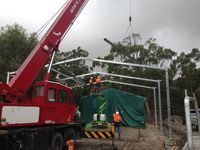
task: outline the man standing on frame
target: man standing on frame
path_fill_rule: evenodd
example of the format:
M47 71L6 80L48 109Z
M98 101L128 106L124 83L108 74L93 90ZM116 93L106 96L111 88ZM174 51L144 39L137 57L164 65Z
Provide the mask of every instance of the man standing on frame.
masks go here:
M101 84L101 77L99 76L97 76L96 81L96 87L95 92L98 93L100 92Z

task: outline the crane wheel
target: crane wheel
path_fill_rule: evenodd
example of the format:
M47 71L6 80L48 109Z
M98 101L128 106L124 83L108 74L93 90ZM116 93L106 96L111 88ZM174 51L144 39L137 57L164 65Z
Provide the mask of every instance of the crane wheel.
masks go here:
M71 129L67 129L65 132L65 135L66 141L71 140L75 140L76 138L76 133L74 129L70 128Z
M63 137L61 133L57 132L53 135L53 137L51 141L51 146L50 150L62 150L64 145Z

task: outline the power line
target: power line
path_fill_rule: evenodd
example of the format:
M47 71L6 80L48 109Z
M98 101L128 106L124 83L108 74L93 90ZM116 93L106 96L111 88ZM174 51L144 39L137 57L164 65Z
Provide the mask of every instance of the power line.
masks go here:
M63 8L66 4L67 6L68 1L66 1L53 15L40 27L36 33L37 33L36 37L38 37L50 23L56 16Z

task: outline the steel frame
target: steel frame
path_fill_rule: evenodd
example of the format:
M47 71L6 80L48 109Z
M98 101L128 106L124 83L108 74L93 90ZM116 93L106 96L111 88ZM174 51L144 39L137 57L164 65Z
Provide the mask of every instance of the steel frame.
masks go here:
M172 143L172 129L171 114L170 98L169 80L169 77L168 68L165 68L153 66L143 65L139 64L127 63L115 61L105 60L100 59L88 58L82 58L85 60L94 61L108 63L113 64L124 65L134 67L146 68L153 69L161 70L165 71L165 76L166 90L167 106L168 117L169 137L169 145L173 144Z
M166 66L165 68L153 66L144 65L138 64L128 63L116 61L105 60L101 59L89 58L84 57L81 57L77 58L69 60L63 61L56 63L52 64L52 66L54 66L64 64L70 62L76 61L79 60L83 60L99 62L107 63L112 64L124 65L127 66L134 67L147 68L152 69L161 70L165 71L165 76L166 90L167 106L168 119L169 135L169 145L171 145L172 141L172 130L171 113L170 98L169 81L169 76L168 69ZM159 102L159 107L161 107L161 102ZM158 89L160 88L160 84L158 84ZM161 96L161 94L159 94L159 99ZM44 66L47 67L48 67L48 65ZM159 118L162 119L162 118L163 117Z
M105 82L111 83L123 85L125 85L137 87L149 89L152 89L154 94L154 111L155 109L154 115L155 123L156 133L158 133L158 129L157 116L157 109L156 105L157 107L156 92L156 87L147 86L143 85L133 84L122 82L120 82L112 80L103 80L102 83L107 83ZM88 73L90 74L79 75L79 77L82 76L82 77L94 74L95 73ZM73 86L76 87L80 87L84 85L79 85L81 86ZM72 79L70 78L72 77L68 78L68 79ZM89 84L90 83L86 84L89 85Z
M147 78L143 78L128 76L116 74L114 74L103 72L92 72L87 74L77 75L76 77L81 77L90 76L96 74L104 75L108 76L112 76L125 78L129 79L140 80L145 81L154 82L158 84L158 94L159 110L160 126L160 134L163 135L162 119L162 115L161 100L161 93L160 84L160 80L149 79ZM69 77L67 78L59 79L62 81L73 79L75 77ZM156 111L156 115L157 117L157 113ZM140 87L139 84L138 87Z
M165 71L165 76L166 90L167 106L168 118L169 134L169 144L173 143L172 142L172 131L171 114L170 98L169 81L168 68L164 68L160 67L152 66L137 64L129 63L114 61L100 59L90 58L81 57L79 58L75 58L78 60L82 60L80 59L84 60L100 62L112 64L124 65L134 67L146 68L153 69L161 70ZM61 61L63 62L59 62L59 64L63 64L67 62L65 61ZM161 107L161 102L159 102L159 107ZM159 94L159 99L161 96L161 94ZM161 129L161 135L163 134ZM158 86L160 89L160 84ZM162 117L159 118L162 119ZM69 59L68 61L70 61Z

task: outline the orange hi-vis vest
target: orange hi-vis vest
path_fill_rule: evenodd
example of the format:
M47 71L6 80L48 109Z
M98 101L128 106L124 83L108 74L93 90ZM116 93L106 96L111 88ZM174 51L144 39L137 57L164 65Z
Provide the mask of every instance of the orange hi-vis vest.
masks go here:
M96 83L101 83L101 79L100 78L96 78Z
M114 120L114 122L120 122L121 120L121 118L119 114L113 114Z

